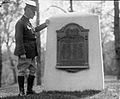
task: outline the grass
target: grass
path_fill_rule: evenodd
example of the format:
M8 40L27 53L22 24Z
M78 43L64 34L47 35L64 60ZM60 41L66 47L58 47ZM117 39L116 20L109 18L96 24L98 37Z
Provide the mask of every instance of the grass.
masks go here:
M75 91L71 92L61 91L50 91L46 92L44 91L38 94L31 95L25 96L12 96L0 98L1 99L78 99L90 96L94 95L100 92L99 90L87 90L83 91Z
M4 88L6 87L0 89L0 97L1 97L0 99L120 99L120 80L118 80L117 81L116 76L105 76L105 86L104 90L101 91L101 92L98 90L93 90L77 91L72 92L58 91L51 91L45 92L47 91L42 91L42 87L38 86L35 86L34 88L37 93L40 93L38 94L27 96L22 97L14 96L18 94L18 89L17 85L8 87Z

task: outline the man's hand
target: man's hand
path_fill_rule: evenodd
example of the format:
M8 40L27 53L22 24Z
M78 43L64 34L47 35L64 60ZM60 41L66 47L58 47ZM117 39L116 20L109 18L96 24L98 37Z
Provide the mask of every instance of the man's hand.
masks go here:
M26 58L26 55L24 54L19 57L21 58Z
M48 26L50 22L47 18L45 24L46 22L46 26Z

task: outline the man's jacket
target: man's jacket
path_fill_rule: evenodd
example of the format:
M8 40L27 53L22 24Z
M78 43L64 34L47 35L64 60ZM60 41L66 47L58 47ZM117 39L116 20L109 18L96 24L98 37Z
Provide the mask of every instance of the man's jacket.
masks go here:
M28 25L31 25L29 21L29 19L24 16L21 16L23 17L19 20L18 21L16 24L15 29L15 41L16 47L15 45L14 55L19 56L25 54L27 58L35 58L33 57L37 56L37 47L35 34L33 32L30 26ZM45 28L46 26L46 24L44 23L40 25L36 27L35 26L34 32L38 32Z

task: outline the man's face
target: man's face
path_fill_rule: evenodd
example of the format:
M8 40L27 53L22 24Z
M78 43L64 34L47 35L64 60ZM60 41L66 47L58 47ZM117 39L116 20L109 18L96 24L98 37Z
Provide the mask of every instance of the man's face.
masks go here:
M29 7L27 11L28 15L29 13L29 18L34 19L32 18L36 15L35 14L36 11L30 7Z

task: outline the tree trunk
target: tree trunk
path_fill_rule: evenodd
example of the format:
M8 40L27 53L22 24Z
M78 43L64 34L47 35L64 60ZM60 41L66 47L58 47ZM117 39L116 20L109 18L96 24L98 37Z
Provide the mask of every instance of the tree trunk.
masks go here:
M0 88L2 86L1 81L2 83L2 55L1 42L1 34L0 36Z
M41 44L40 33L36 33L38 34L37 37L37 49L38 53L37 62L37 85L41 85ZM40 14L39 7L39 0L36 0L37 10L37 16L36 21L38 26L40 24L40 20L39 22L40 17L39 12Z
M14 82L15 83L17 83L17 75L14 63L13 61L14 61L11 56L11 52L9 48L10 47L7 47L9 59L11 68L13 72Z
M73 12L73 2L72 1L74 0L70 0L70 8L69 12Z
M119 27L119 0L114 0L114 28L115 42L115 46L116 56L117 64L117 68L118 72L117 79L120 79L120 65L119 67L120 63L120 40Z

